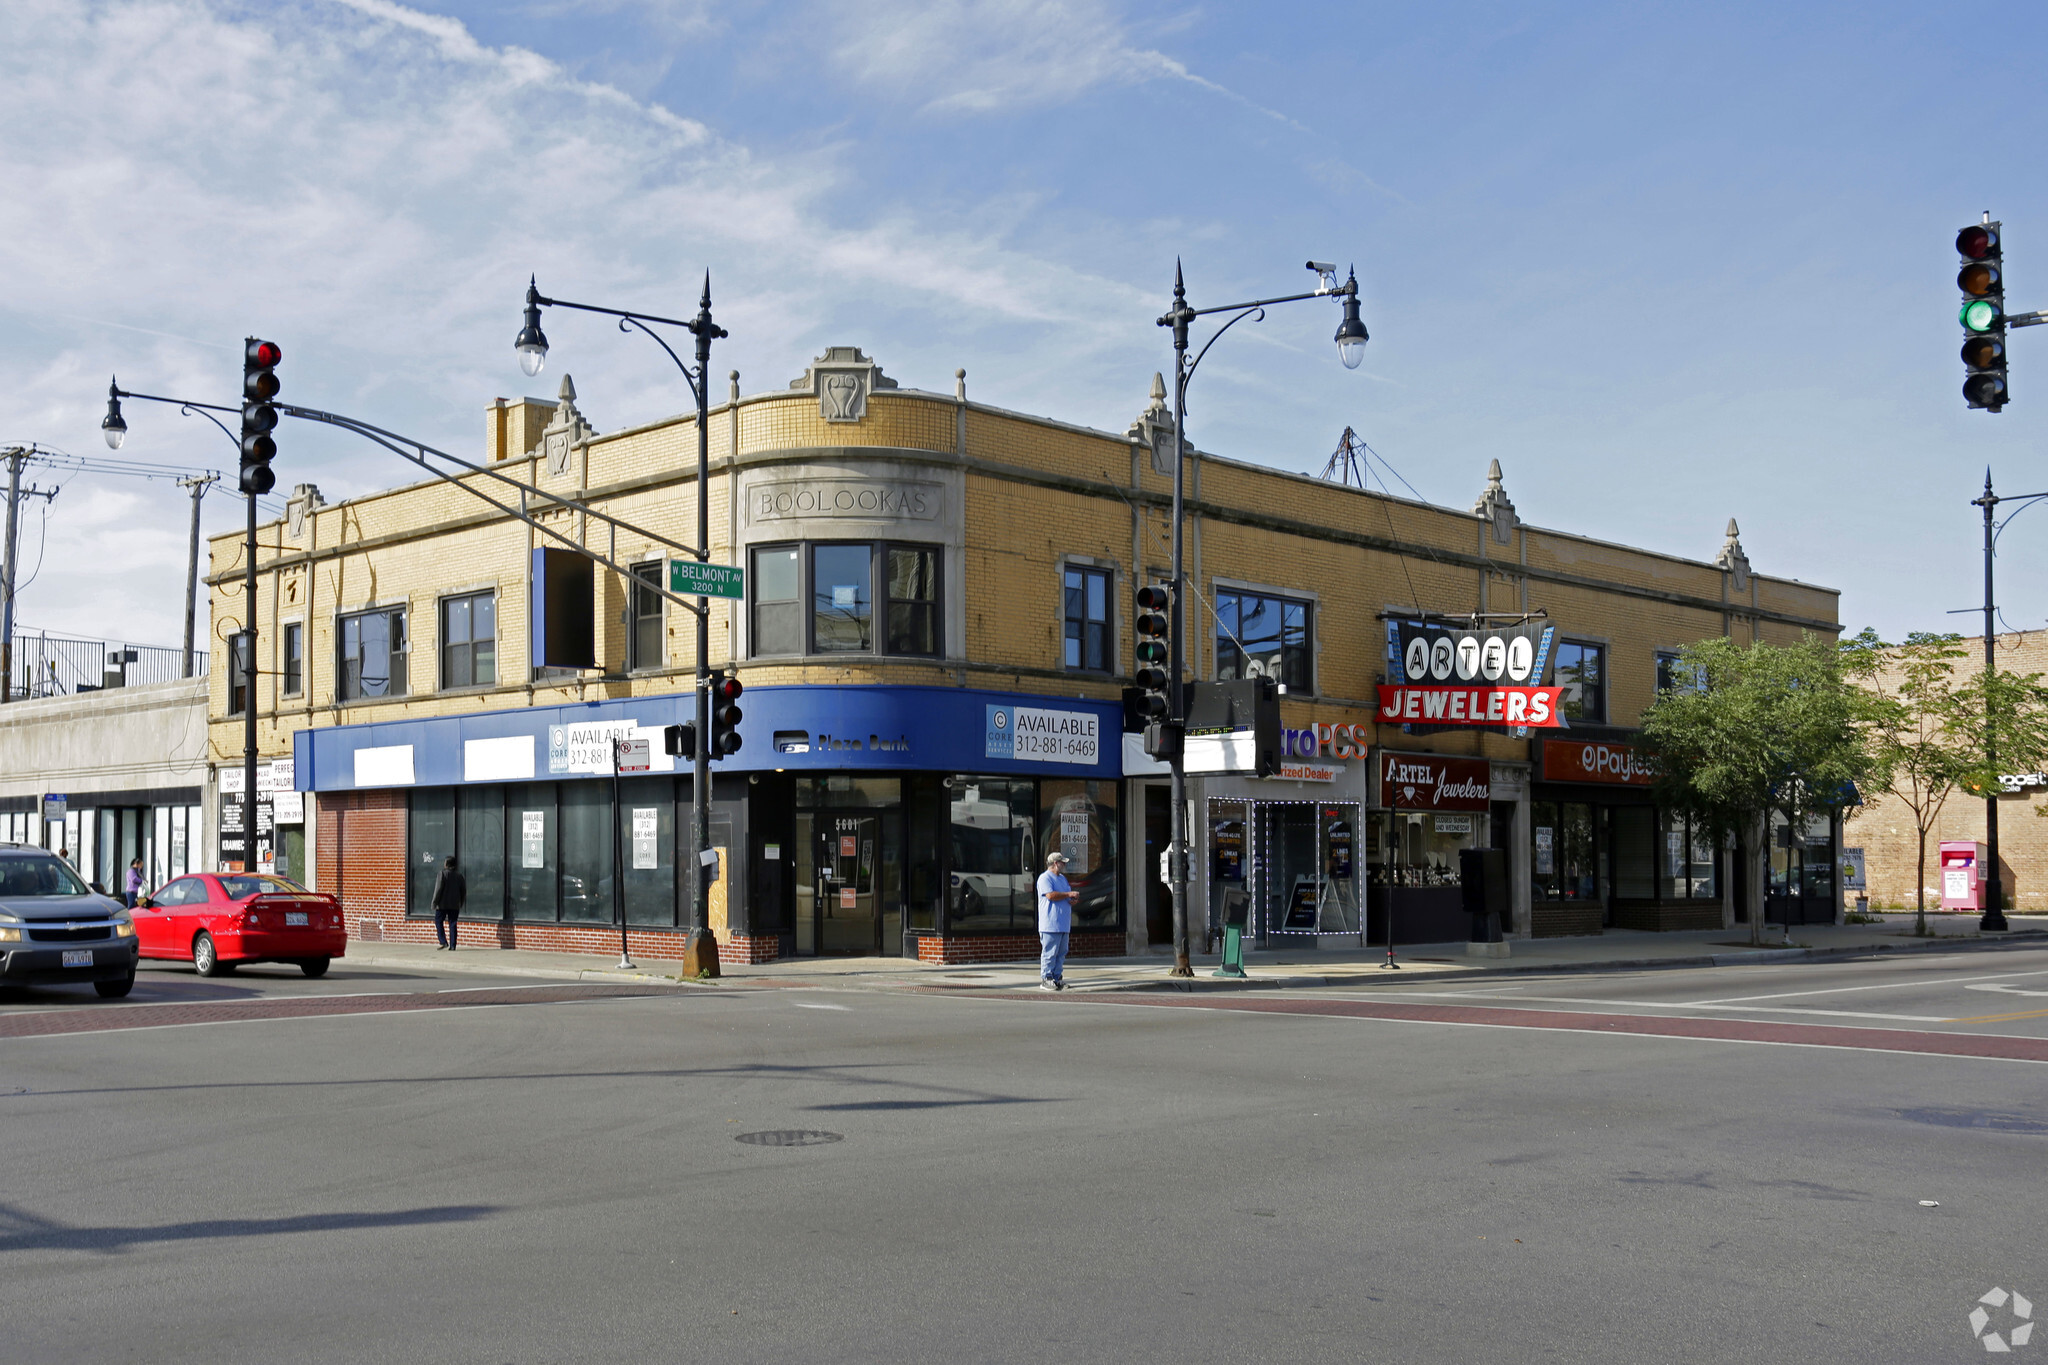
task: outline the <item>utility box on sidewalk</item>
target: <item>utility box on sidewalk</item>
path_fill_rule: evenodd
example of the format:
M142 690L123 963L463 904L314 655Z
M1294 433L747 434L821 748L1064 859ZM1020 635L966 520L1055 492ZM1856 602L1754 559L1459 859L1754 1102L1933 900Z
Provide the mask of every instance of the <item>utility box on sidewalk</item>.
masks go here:
M1939 845L1942 910L1981 911L1984 907L1983 872L1986 848L1981 841L1942 841Z
M1469 956L1508 956L1508 945L1502 934L1502 925L1509 912L1509 876L1506 850L1482 848L1459 850L1460 876L1463 907L1471 917Z

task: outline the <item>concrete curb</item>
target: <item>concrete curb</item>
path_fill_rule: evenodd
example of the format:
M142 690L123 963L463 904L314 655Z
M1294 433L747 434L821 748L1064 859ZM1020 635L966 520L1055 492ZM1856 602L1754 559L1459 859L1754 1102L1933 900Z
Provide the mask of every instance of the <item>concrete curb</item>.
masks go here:
M1526 974L1566 974L1737 966L1884 955L1990 951L2048 943L2048 931L2020 931L1993 939L1970 938L1832 948L1763 948L1730 953L1566 963L1517 963L1513 966L1440 968L1413 976L1301 973L1222 978L1201 974L1191 978L1156 977L1075 985L1074 993L1085 994L1119 991L1160 990L1182 992L1396 986L1412 981L1463 981ZM802 986L833 989L899 989L909 986L967 995L1030 989L1031 982L971 986L860 974L805 979L732 976L698 983L675 974L595 968L567 969L494 964L482 950L473 958L446 956L429 961L351 952L343 963L426 971L588 982L643 982L678 986Z

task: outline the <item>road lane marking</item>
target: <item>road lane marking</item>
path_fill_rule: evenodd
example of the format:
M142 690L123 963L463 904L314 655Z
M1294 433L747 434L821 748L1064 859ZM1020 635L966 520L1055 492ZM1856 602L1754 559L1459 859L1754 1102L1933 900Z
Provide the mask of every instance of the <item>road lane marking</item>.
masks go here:
M1463 993L1404 991L1391 995L1351 993L1351 997L1397 1004L1399 999L1430 998L1456 999L1495 998L1514 1001L1602 1006L1612 1008L1646 1008L1676 1010L1698 1009L1752 1013L1773 1013L1918 1022L1954 1022L1950 1017L1792 1007L1754 1006L1689 1002L1664 1002L1601 998L1547 997L1523 995L1508 997L1475 996Z
M1996 980L2014 977L2048 976L2048 971L2027 971L2002 973L1971 977L1879 983L1865 985L1772 993L1760 995L1736 997L1721 997L1706 1001L1687 1002L1696 1005L1732 1003L1747 1001L1778 999L1861 991L1913 988Z
M1990 1023L2019 1021L2043 1018L2048 1018L2048 1010L2034 1010L2022 1012L1988 1016L1981 1016L1951 1019L1944 1022L1963 1024Z

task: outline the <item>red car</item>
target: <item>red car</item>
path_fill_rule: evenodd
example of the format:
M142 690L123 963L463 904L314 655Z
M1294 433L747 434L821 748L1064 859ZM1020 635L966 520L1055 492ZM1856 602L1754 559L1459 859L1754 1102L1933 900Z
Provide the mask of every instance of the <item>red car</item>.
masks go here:
M341 908L335 897L310 891L286 879L264 874L194 874L172 880L139 902L132 914L142 958L193 962L200 976L214 976L245 962L285 962L297 964L308 978L324 976L332 958L344 956L346 936Z

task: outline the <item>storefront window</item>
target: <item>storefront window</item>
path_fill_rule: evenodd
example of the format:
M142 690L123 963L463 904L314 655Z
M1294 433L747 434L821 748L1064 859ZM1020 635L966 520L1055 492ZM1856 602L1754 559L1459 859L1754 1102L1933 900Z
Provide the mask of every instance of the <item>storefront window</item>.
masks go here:
M611 811L609 783L587 781L564 783L560 789L561 845L561 919L565 922L614 922Z
M1594 808L1588 804L1572 802L1535 802L1532 806L1533 855L1532 860L1532 891L1538 900L1587 901L1601 899L1598 852L1594 832Z
M1208 841L1209 873L1209 926L1217 931L1227 922L1238 898L1243 898L1245 923L1248 931L1257 932L1251 909L1253 862L1251 855L1248 803L1239 801L1214 800L1209 803Z
M557 874L559 838L555 783L512 784L505 789L508 854L508 886L511 915L515 920L552 922L558 918Z
M676 922L676 850L674 779L665 776L622 779L620 786L626 917L631 924L673 926Z
M1356 835L1359 807L1311 802L1255 803L1257 873L1262 889L1265 933L1352 934L1360 933Z
M948 929L962 933L1036 933L1035 881L1042 862L1036 830L1037 798L1035 781L994 776L956 775L950 779L950 872L948 894Z
M407 913L412 916L430 916L432 888L444 859L455 852L455 819L453 793L451 789L431 789L411 792L409 803L406 893Z
M1114 780L1047 779L1038 782L1038 846L1047 853L1057 849L1070 855L1065 875L1079 897L1073 903L1072 929L1111 929L1121 924L1117 784ZM1031 909L1036 923L1035 871Z
M1459 852L1466 848L1488 847L1488 815L1481 813L1431 813L1397 810L1390 814L1393 823L1392 858L1387 875L1392 885L1413 887L1458 886L1461 881Z
M1666 813L1663 825L1664 866L1661 870L1661 882L1666 896L1672 899L1719 899L1717 851L1709 831L1680 814Z
M463 916L472 920L499 921L505 913L504 791L495 786L461 788L456 790L456 839L454 851L466 881L467 897Z

